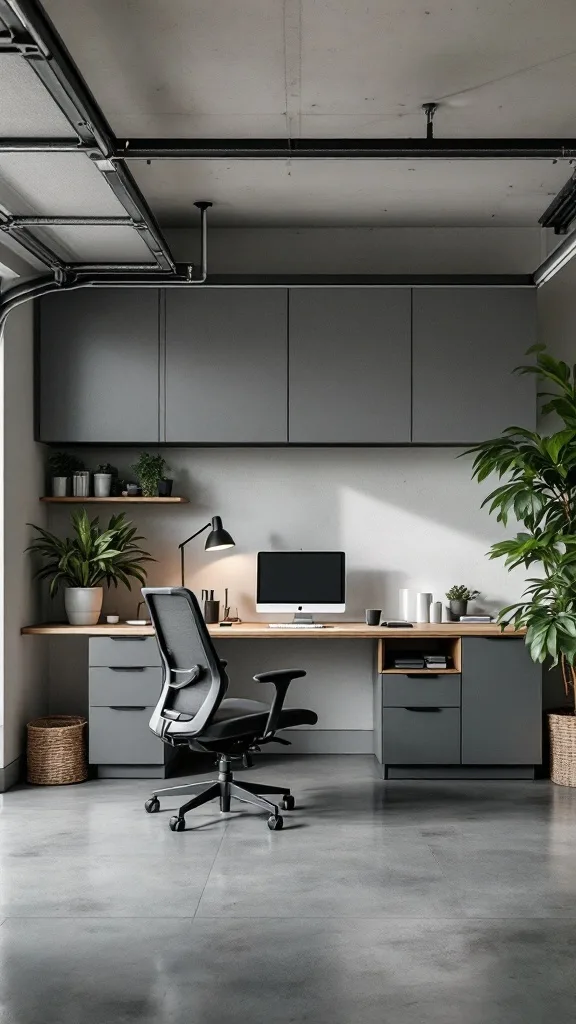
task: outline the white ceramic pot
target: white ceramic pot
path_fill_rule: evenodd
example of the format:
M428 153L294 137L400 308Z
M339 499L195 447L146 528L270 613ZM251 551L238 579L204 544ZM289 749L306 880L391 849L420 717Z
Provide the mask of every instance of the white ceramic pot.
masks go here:
M94 496L102 498L109 497L111 490L112 475L107 473L94 473Z
M52 496L57 497L65 497L68 493L69 477L63 476L52 477Z
M65 591L65 607L70 625L93 625L98 622L103 602L103 587L83 588L67 587Z

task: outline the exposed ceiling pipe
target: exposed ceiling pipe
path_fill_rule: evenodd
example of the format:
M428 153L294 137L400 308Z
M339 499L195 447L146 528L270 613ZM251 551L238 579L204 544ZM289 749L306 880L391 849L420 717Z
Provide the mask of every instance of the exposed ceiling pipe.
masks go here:
M537 269L534 274L534 284L539 287L547 282L567 264L576 254L576 230L565 237L562 243L556 247Z

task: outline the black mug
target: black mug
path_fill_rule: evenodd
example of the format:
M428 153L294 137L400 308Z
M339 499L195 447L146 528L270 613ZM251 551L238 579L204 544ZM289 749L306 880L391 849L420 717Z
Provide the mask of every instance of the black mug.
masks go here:
M205 600L204 607L204 619L207 624L215 624L219 622L220 604L219 600Z
M381 609L366 609L365 616L366 620L366 624L370 626L379 626L381 618Z

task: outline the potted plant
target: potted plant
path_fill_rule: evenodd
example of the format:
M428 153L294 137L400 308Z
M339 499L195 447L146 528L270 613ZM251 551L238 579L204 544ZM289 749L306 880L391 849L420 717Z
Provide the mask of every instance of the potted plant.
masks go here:
M119 471L109 463L99 465L94 474L94 493L95 497L105 498L110 496L112 492L112 486L113 482L117 477Z
M491 558L504 558L509 571L520 565L532 571L521 601L502 609L498 617L500 624L526 628L526 643L534 662L549 661L551 667L560 664L566 694L571 700L571 707L566 711L549 715L551 746L551 778L558 783L576 787L576 721L574 703L576 688L576 383L573 368L549 355L542 344L527 350L535 355L535 364L519 367L517 372L535 374L554 389L538 393L547 399L542 409L542 414L555 413L563 423L562 429L547 436L518 427L509 427L502 437L489 440L470 449L474 456L473 475L480 483L493 473L505 479L483 502L505 527L512 513L523 528L514 537L493 544L489 554Z
M39 536L26 548L42 557L44 563L34 574L37 579L50 579L50 595L54 596L61 586L65 586L65 609L71 625L93 625L98 621L103 599L103 584L118 586L120 582L131 590L131 578L144 585L147 573L143 563L155 560L137 543L142 540L132 523L126 520L125 513L112 516L106 528L101 529L98 518L90 520L86 509L72 513L73 537L62 539L42 528L29 523Z
M69 492L69 482L74 472L80 471L84 469L84 463L74 455L63 451L55 451L50 454L48 461L48 470L51 481L51 492L53 497L65 497Z
M480 592L476 590L471 590L463 585L453 585L446 593L446 598L448 599L450 612L453 620L458 621L460 617L467 614L468 602L478 597Z
M158 496L159 491L159 485L164 477L164 470L168 467L164 458L159 454L154 454L142 452L137 461L131 468L135 474L141 487L143 496L148 497Z

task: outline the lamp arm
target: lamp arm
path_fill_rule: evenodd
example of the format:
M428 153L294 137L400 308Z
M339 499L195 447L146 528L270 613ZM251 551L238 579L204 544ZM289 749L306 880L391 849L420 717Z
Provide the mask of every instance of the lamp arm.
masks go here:
M179 545L181 569L181 584L183 588L185 585L185 570L184 549L187 544L211 526L211 522L209 522Z

